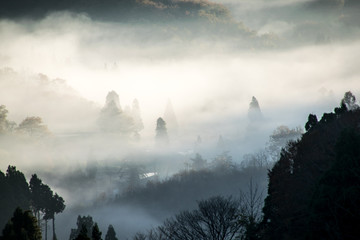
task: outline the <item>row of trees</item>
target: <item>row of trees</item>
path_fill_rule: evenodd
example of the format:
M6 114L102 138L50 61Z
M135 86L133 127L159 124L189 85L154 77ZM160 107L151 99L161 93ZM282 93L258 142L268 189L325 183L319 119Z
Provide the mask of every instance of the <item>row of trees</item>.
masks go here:
M33 174L29 184L31 200L31 206L33 210L35 216L37 216L38 222L40 227L41 217L45 220L45 239L47 239L47 221L52 219L52 224L53 240L57 239L55 231L55 215L62 212L65 208L64 199L56 193L54 194L48 185L44 184L41 179L38 178L36 174Z
M71 229L69 240L102 240L102 233L99 229L98 224L94 222L91 216L83 216L83 217L79 215L77 219L77 228L75 229ZM116 236L116 233L113 226L109 224L108 229L104 240L118 240Z
M41 228L41 221L45 220L45 239L47 239L47 221L52 219L53 235L53 240L56 240L55 227L55 215L62 212L65 208L64 199L56 193L53 192L49 186L45 184L34 174L28 184L23 173L19 171L13 166L9 166L5 175L0 170L0 191L2 196L0 199L0 212L2 213L0 216L0 225L2 228L10 218L14 210L18 207L22 209L31 209L35 217L36 216L39 229Z

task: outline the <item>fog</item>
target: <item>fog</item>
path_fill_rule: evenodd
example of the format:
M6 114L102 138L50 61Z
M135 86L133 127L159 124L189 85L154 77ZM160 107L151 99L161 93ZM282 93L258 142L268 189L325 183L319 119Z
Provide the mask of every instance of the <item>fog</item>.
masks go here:
M248 1L219 0L218 3L229 11L230 16L223 20L208 17L206 21L177 18L169 22L147 21L107 21L83 12L62 11L51 12L40 18L0 18L0 105L5 105L8 112L7 119L18 124L27 117L40 116L50 133L40 138L7 134L0 136L0 167L3 172L8 165L14 165L26 174L28 180L34 172L53 189L63 196L67 205L65 212L57 216L58 239L67 239L71 228L75 228L77 215L92 215L105 235L108 224L113 224L119 236L129 238L135 233L156 226L180 209L195 208L197 195L172 209L151 208L147 203L128 204L135 199L118 198L126 189L127 174L133 166L145 173L155 174L155 182L171 180L174 174L188 170L190 161L198 153L210 163L225 151L239 167L247 154L255 154L269 147L269 137L277 127L284 125L290 128L303 127L310 112L319 116L338 106L345 92L350 90L356 96L360 97L360 71L358 58L360 54L359 25L345 20L356 19L350 10L342 6L342 10L310 8L315 1L307 0L288 1L282 0L264 1ZM115 91L119 96L119 104L124 114L133 111L133 100L137 98L144 127L138 131L139 139L127 133L103 131L99 123L109 91ZM271 163L255 173L241 172L241 183L228 189L219 183L219 192L205 191L198 196L204 198L213 194L238 194L237 189L244 188L249 179L254 177L262 189L266 187L266 169ZM171 129L174 120L167 122L170 144L156 145L156 122L159 117L165 118L165 111L168 101L172 106L177 128ZM254 95L259 103L261 117L255 120L250 118L249 105ZM141 186L145 186L148 177L142 176Z

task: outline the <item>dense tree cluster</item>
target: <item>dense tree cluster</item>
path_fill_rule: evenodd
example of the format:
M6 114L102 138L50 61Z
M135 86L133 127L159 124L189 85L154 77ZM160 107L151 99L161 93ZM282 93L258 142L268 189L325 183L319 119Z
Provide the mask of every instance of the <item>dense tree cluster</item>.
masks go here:
M360 215L355 206L359 203L360 182L358 178L360 162L359 153L360 146L359 133L360 111L351 92L347 92L341 102L340 107L335 109L334 113L325 113L319 122L315 123L316 117L309 115L308 130L299 141L292 142L282 151L279 159L269 173L268 195L265 201L263 225L263 239L304 239L309 237L313 239L327 239L335 237L337 239L354 239L359 236L358 228L353 223L358 221Z
M17 207L24 209L30 209L30 201L31 199L29 187L25 177L23 173L19 171L13 166L9 166L5 174L0 171L0 191L1 195L0 202L0 224L1 230L6 223L10 219L13 212Z
M123 110L121 106L118 94L114 91L110 91L107 95L105 105L102 109L99 116L98 120L98 124L100 128L103 132L112 133L118 133L122 134L126 136L130 136L137 140L138 140L140 136L139 133L144 127L142 122L140 109L139 104L137 99L133 100L132 109L128 107Z
M48 185L44 184L41 179L40 180L35 173L28 184L24 175L25 174L15 169L17 167L9 166L7 170L6 175L0 171L0 191L2 196L0 199L0 226L4 226L6 222L10 219L12 212L18 207L25 209L31 209L33 213L37 218L37 223L40 230L40 225L42 218L46 222L50 219L52 220L53 232L53 240L56 240L55 227L55 214L61 213L64 210L65 206L63 198L56 193L54 194ZM45 226L45 238L47 238L47 223Z
M6 225L0 238L0 240L42 240L41 232L36 219L29 210L24 211L20 208L16 208L12 218L10 220Z
M267 166L248 167L236 165L229 154L226 152L219 155L212 161L208 162L199 154L195 155L195 158L188 163L188 170L180 172L168 178L161 181L157 180L153 181L149 181L144 185L138 187L131 191L127 191L117 196L115 202L120 205L130 205L140 207L156 215L164 211L173 214L184 209L196 207L196 200L208 198L215 195L229 196L230 195L238 194L239 189L245 189L250 178L256 179L260 189L264 189L266 185L266 178Z
M93 221L92 217L88 215L89 216L81 216L79 215L77 219L77 228L75 229L71 229L69 240L102 240L102 232L100 231L97 223ZM105 240L118 240L114 229L112 225L109 225L107 232L105 236Z

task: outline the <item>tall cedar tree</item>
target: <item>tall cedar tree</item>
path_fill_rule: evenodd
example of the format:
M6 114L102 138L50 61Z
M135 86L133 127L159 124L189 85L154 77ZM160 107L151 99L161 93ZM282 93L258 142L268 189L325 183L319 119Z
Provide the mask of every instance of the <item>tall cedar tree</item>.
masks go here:
M55 240L57 239L55 229L55 214L61 213L65 208L65 206L63 198L56 193L53 195L52 195L48 202L45 216L46 216L47 219L51 219L52 220L52 224L53 240Z
M169 142L167 130L166 123L161 117L157 119L156 134L156 140L157 144L161 145L163 144L167 144Z

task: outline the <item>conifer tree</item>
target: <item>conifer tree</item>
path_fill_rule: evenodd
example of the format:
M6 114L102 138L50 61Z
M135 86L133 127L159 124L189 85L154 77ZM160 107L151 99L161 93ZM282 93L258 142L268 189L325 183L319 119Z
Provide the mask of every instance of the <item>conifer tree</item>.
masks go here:
M157 119L156 134L156 140L157 144L161 145L162 144L167 144L169 142L167 130L166 125L166 123L161 117Z
M105 238L105 240L118 240L116 236L115 230L114 229L112 225L109 225Z
M92 240L102 240L101 236L102 234L99 229L98 226L98 225L99 224L95 223L92 229Z
M14 213L13 217L11 219L6 225L3 231L3 235L0 239L3 240L41 240L41 232L36 219L31 213L31 211L23 211L22 209L18 208L17 208Z

